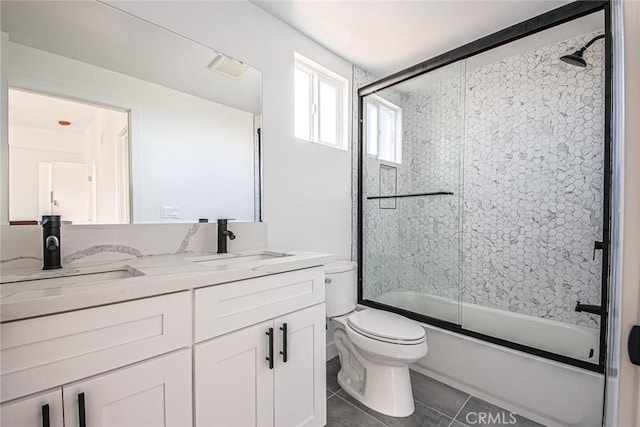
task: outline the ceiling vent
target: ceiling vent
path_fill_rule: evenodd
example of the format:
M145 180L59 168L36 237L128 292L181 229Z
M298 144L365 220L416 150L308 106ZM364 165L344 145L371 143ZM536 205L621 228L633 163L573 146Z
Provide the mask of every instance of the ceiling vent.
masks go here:
M222 53L218 53L218 56L209 64L208 68L213 71L217 72L229 77L235 78L239 78L249 70L251 67L243 63Z

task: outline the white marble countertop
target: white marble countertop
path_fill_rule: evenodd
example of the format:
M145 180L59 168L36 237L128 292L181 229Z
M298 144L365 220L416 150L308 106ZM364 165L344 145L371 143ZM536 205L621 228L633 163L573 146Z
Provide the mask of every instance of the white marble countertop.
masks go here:
M76 264L56 270L45 271L32 266L4 265L1 272L0 305L0 321L4 322L57 313L176 292L328 264L333 261L333 255L311 252L291 251L285 252L264 250L225 255L194 253L148 256L114 262ZM244 256L252 259L265 254L273 254L273 258L226 265L208 266L200 260L231 258ZM134 273L134 277L100 279L96 282L96 276L86 276L86 282L77 276L110 271L124 272Z

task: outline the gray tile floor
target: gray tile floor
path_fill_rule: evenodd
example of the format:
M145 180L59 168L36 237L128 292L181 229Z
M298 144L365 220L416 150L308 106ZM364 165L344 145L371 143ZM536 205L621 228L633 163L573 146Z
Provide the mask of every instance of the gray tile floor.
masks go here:
M341 389L337 382L337 375L340 369L338 357L327 362L327 427L464 427L469 425L487 427L508 425L518 427L538 427L542 425L515 414L512 416L510 412L480 399L416 372L411 371L411 378L416 410L411 416L403 418L390 417L377 412L364 406ZM478 418L485 414L483 419Z

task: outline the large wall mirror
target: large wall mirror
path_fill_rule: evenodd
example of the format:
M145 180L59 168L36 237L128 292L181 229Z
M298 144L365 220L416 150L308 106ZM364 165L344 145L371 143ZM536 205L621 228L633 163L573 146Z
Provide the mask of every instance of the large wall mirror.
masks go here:
M260 220L260 180L261 72L235 59L97 1L1 1L2 59L2 91L7 95L8 133L3 135L3 151L2 180L9 183L9 190L2 200L10 224L35 223L44 214L61 214L62 220L77 224L196 222L201 218L212 220L223 217L246 221Z

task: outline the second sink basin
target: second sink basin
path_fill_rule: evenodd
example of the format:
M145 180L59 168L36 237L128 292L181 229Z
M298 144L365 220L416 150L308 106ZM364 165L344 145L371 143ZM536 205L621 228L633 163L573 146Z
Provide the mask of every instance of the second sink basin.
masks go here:
M219 269L225 269L234 267L238 267L243 265L261 261L275 259L289 256L289 254L276 252L260 252L262 253L248 254L244 255L240 254L231 254L220 256L205 257L192 260L201 266L212 267Z

